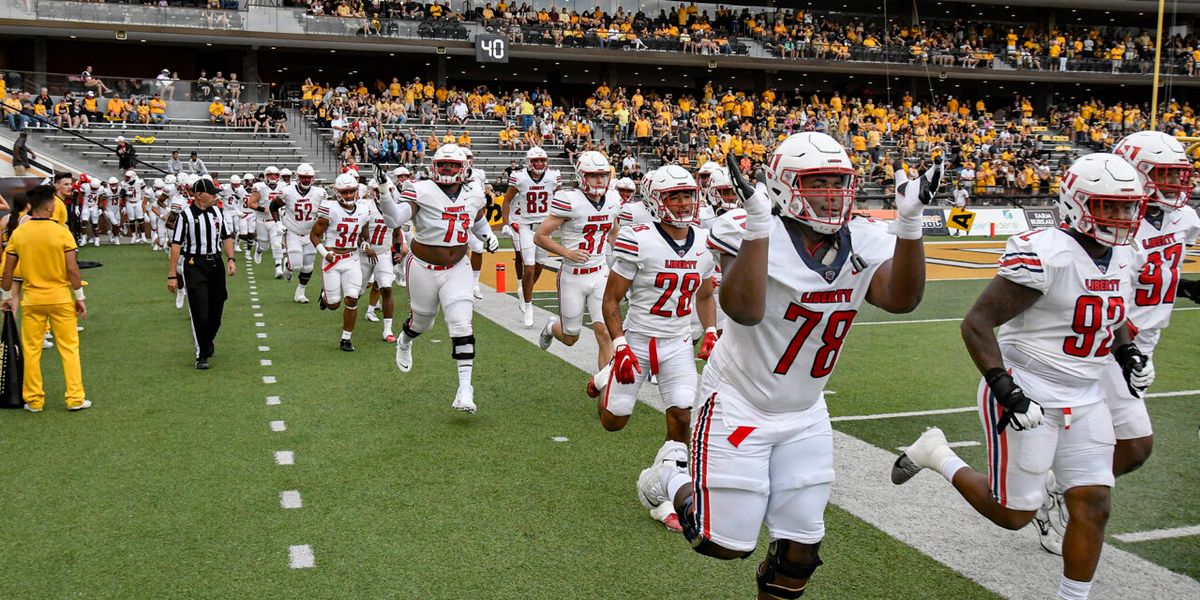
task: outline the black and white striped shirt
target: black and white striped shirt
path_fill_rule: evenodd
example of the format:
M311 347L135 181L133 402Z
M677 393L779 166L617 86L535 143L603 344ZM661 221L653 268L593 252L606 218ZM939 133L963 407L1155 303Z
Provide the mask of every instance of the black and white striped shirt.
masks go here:
M204 211L194 205L190 205L178 215L172 236L172 244L181 246L181 253L186 256L207 255L218 254L221 250L221 242L232 237L225 227L220 209L213 205Z

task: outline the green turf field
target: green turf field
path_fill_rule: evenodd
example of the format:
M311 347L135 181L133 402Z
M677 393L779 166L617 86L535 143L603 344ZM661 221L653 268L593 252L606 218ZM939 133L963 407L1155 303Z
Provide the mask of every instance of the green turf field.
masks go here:
M747 598L753 592L752 560L723 563L694 554L683 539L647 517L633 493L637 474L661 443L662 417L644 405L622 433L607 433L597 424L594 405L581 394L584 373L477 316L476 416L450 411L456 381L443 322L417 341L414 372L402 375L393 365L393 346L378 340L379 324L360 322L351 356L337 351L340 316L291 303L292 285L274 280L266 262L255 269L261 309L252 309L246 272L234 279L212 371L194 372L186 315L165 290L165 258L142 247L88 249L83 257L106 265L87 272L90 317L82 334L85 382L94 409L69 414L61 402L62 382L54 351L48 353L46 412L0 411L2 598L653 598ZM843 416L971 405L976 379L953 322L856 327L831 384L831 413ZM985 588L831 505L822 568L809 593L820 598L992 598ZM1195 473L1197 397L1154 401L1158 445L1148 467L1118 483L1111 533L1200 524L1200 480ZM889 450L910 442L926 424L943 426L952 441L982 439L976 416L969 413L932 417L837 423L838 429ZM1200 312L1180 312L1156 357L1161 391L1197 388L1183 333L1200 327ZM922 308L902 319L959 318L983 281L931 283ZM1200 577L1200 540L1194 537L1121 546L1174 570ZM289 569L288 547L311 545L316 567ZM300 490L303 508L281 509L280 492ZM295 465L275 465L274 452L294 451ZM978 446L961 452L976 467L983 463ZM859 323L885 320L877 311L863 310ZM271 421L285 421L286 431L272 432Z

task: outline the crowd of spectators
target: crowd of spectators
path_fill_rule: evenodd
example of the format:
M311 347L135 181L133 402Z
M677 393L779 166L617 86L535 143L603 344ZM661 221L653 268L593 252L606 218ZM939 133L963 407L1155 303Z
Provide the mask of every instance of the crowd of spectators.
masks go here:
M43 128L54 126L70 129L80 129L103 123L125 127L129 123L147 125L165 123L167 103L159 93L150 97L134 96L122 99L115 91L107 98L98 95L92 89L82 93L67 92L55 99L44 86L36 94L16 89L9 89L5 81L0 78L0 103L3 107L4 119L11 131L18 132L28 127Z

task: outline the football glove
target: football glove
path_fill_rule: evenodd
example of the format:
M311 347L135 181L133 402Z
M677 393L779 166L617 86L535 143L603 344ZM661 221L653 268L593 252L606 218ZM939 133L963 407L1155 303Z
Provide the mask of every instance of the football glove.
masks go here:
M489 234L482 241L484 245L486 251L490 253L495 253L499 248L499 241L495 235Z
M715 327L710 327L706 329L703 337L697 357L702 360L708 360L715 345L718 339L718 336Z
M1153 382L1155 378L1154 364L1131 342L1117 347L1112 350L1112 354L1120 366L1130 392L1135 397L1141 398L1144 392Z
M377 162L373 164L374 170L374 179L382 189L389 181L385 169L381 163Z
M891 226L891 233L902 239L916 240L922 237L922 219L924 207L932 201L940 186L944 168L943 159L939 156L931 167L921 176L914 180L909 179L906 171L898 163L895 170L895 200L897 215Z
M773 223L772 204L768 196L766 187L764 183L764 175L760 172L756 175L757 183L752 185L745 177L731 153L726 155L727 168L730 174L734 189L741 200L743 207L747 213L743 235L743 240L747 241L768 238Z
M1194 280L1181 279L1177 287L1177 296L1179 297L1191 299L1193 302L1200 303L1200 281Z
M635 382L636 378L641 372L641 368L636 356L626 342L625 338L622 336L613 340L614 346L614 363L613 365L614 375L617 381L622 384L631 384Z
M1002 431L1009 426L1018 431L1035 428L1042 423L1045 414L1040 404L1026 396L1010 375L1003 368L997 368L989 371L985 377L988 385L997 401L1005 410L998 423L998 430Z

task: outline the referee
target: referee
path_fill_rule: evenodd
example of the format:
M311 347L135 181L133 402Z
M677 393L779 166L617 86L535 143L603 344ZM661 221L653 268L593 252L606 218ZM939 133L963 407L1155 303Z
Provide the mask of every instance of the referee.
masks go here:
M225 276L233 277L237 272L232 235L225 227L220 209L214 206L217 188L211 179L201 178L192 185L193 203L184 209L175 222L172 236L167 286L170 293L176 293L181 285L186 289L196 353L195 369L209 369L209 359L214 353L214 339L220 327L224 303L227 297ZM184 258L182 275L176 271L180 256Z

